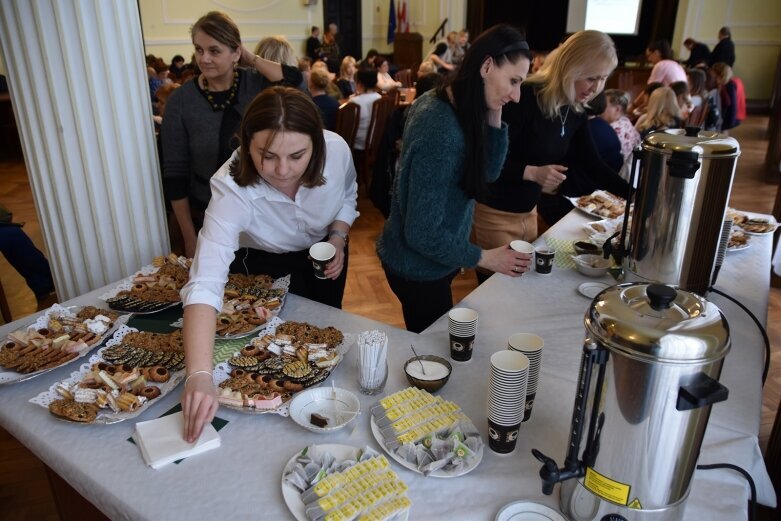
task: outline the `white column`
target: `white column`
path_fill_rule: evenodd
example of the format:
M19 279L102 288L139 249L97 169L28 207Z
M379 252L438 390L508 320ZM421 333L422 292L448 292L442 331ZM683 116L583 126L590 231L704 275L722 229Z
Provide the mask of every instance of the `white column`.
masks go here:
M0 42L33 194L60 299L65 300L127 276L169 248L138 7L136 0L0 0Z

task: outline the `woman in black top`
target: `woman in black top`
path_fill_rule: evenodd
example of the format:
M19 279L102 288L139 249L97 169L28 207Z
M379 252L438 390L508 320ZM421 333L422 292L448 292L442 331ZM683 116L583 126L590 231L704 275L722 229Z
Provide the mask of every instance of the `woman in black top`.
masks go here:
M627 184L600 159L588 129L584 104L604 89L604 83L617 64L615 47L609 36L598 31L582 31L575 34L549 55L542 70L532 76L522 85L520 103L504 106L503 119L509 126L509 151L500 178L494 183L487 185L476 206L472 239L483 248L496 247L516 239L533 240L537 237L537 208L544 218L548 213L555 214L562 203L570 204L558 194L571 195L598 187L624 195ZM567 176L568 164L578 164L588 176Z

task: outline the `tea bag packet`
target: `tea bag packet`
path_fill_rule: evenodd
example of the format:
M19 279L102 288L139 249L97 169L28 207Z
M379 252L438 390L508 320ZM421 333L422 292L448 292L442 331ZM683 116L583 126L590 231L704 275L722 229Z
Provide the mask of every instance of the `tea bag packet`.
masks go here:
M402 390L382 398L372 409L372 413L375 417L378 415L378 411L383 411L410 399L423 392L425 392L413 387L409 387Z
M408 486L400 480L396 480L383 482L357 496L351 498L341 503L329 512L322 515L316 515L313 509L307 509L307 516L310 521L349 521L355 519L361 519L364 512L369 512L380 506L384 503L405 496Z
M337 471L328 474L312 484L313 485L302 493L302 501L307 505L312 503L345 485L352 479L357 479L364 475L380 470L388 468L388 460L383 456L369 458Z
M361 514L360 521L394 521L401 518L408 511L411 506L410 500L405 496L401 496L382 503Z
M390 450L394 450L403 444L408 442L415 443L419 441L428 434L446 427L450 425L461 418L462 414L457 408L453 411L441 411L441 414L429 418L411 417L402 420L402 424L393 424L387 428L381 431L387 446Z
M376 495L383 497L388 494L382 491L389 490L388 485L394 485L393 490L404 492L407 486L398 480L396 475L390 468L382 471L373 471L351 480L340 487L332 491L327 495L306 506L307 517L313 521L318 521L328 516L335 517L334 512L338 511L340 507L361 498L372 497ZM395 487L397 480L400 486Z
M382 409L375 414L375 421L379 427L384 427L410 414L420 411L429 406L437 404L441 404L444 400L439 397L435 397L428 393L424 392L406 401L397 404L387 409Z

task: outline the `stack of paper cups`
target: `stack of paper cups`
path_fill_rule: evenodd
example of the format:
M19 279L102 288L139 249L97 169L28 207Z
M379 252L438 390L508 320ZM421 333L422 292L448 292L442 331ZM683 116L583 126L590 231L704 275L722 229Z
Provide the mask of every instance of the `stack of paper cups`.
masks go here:
M455 361L466 361L471 359L474 342L476 335L478 315L476 311L468 308L454 308L448 314L449 337L451 356Z
M508 453L514 450L521 422L523 417L529 367L529 360L525 355L509 350L496 352L491 356L487 411L489 428L489 447L497 453Z
M544 342L542 338L537 335L529 333L518 333L511 336L508 340L508 349L517 352L524 354L529 360L529 366L527 388L525 402L525 411L523 419L524 422L530 419L530 418L536 395L540 368L542 359L542 350L544 346Z

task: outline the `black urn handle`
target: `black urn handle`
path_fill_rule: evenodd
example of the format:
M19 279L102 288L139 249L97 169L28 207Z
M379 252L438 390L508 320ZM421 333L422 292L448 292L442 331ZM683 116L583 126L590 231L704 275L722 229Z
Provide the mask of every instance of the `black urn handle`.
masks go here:
M673 288L662 284L652 284L647 287L646 293L648 297L650 305L653 309L659 311L670 308L677 295L677 291Z
M693 377L690 382L680 387L677 400L676 409L680 411L692 410L727 400L729 392L727 388L718 381L704 373L700 372Z

